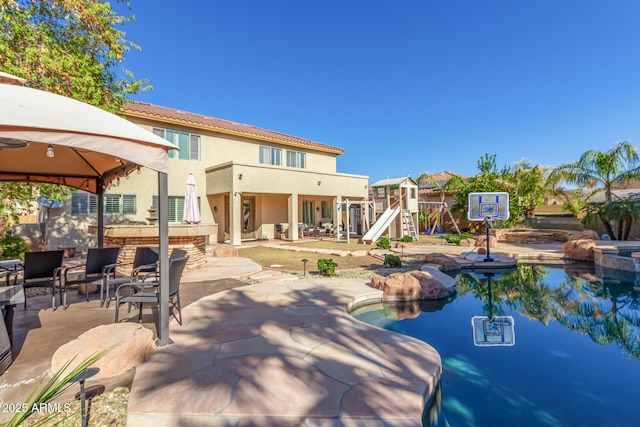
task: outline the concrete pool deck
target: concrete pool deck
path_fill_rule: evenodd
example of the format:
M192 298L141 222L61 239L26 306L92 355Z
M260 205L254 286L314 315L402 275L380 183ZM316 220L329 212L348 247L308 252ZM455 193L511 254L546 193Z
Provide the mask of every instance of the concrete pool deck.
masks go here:
M174 344L157 349L150 360L137 368L129 400L128 426L232 425L236 426L367 425L421 426L425 402L435 391L441 372L441 358L432 347L421 341L359 322L347 313L347 305L355 299L379 298L381 293L364 284L362 280L318 279L282 281L242 287L203 298L183 309L183 327L172 322L171 333Z

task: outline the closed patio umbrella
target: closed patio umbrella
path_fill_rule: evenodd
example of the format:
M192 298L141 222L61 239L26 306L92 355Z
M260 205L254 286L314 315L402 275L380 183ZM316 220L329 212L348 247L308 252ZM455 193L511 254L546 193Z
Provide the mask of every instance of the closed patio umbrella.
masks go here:
M184 221L190 224L195 224L201 222L201 217L198 204L197 195L197 185L194 177L192 173L190 173L187 180L186 187L183 216L183 221Z

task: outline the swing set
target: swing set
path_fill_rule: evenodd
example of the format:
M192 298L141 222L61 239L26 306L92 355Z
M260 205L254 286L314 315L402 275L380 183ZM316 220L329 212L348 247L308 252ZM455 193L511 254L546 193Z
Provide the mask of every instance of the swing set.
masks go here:
M445 213L448 214L452 224L457 234L461 234L458 226L446 202L418 202L419 206L419 218L424 219L425 233L431 235L435 233L443 233L443 220Z

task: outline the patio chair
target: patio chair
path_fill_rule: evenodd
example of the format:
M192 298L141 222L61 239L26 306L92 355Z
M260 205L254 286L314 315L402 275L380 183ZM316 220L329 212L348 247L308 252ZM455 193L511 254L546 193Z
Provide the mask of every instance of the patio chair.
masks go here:
M100 307L106 306L108 309L110 301L109 292L111 286L117 287L119 285L134 282L144 282L147 278L156 276L158 264L158 247L141 246L136 248L132 268L130 275L124 276L113 275L109 269L103 277L103 281L100 287Z
M142 310L144 304L150 304L157 305L160 303L159 286L159 282L154 282L150 288L149 283L132 282L118 286L115 293L116 300L115 315L115 322L119 322L119 309L121 305L127 303L139 305L138 323L142 323ZM170 258L169 263L169 300L171 313L181 326L182 323L181 310L179 291L182 274L188 260L188 256L187 255L177 258Z
M106 275L111 275L115 277L115 268L118 256L120 251L120 247L111 247L107 248L88 248L87 259L85 264L66 268L64 271L64 281L60 287L60 301L66 311L67 305L67 293L66 291L68 286L83 284L94 284L102 287L104 283L104 279ZM69 275L80 268L84 268L84 273L81 273L77 279L70 280ZM89 302L89 292L86 288L86 301Z
M64 256L64 250L54 250L50 251L29 252L25 253L25 258L23 266L23 281L22 285L25 290L25 297L24 308L26 311L27 305L27 296L26 289L39 287L44 288L50 288L52 296L52 311L56 309L55 300L55 288L62 285L62 267Z

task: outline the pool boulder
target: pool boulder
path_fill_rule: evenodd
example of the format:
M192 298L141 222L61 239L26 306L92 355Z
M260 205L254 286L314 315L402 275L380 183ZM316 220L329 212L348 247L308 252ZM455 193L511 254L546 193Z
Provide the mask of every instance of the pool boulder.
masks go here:
M455 294L456 290L455 285L455 280L437 271L410 271L401 273L393 273L387 277L381 276L374 276L371 280L372 287L383 291L383 301L433 300L450 297Z

